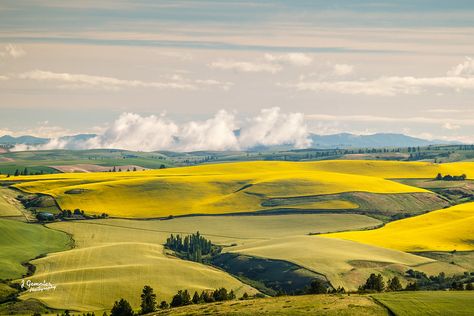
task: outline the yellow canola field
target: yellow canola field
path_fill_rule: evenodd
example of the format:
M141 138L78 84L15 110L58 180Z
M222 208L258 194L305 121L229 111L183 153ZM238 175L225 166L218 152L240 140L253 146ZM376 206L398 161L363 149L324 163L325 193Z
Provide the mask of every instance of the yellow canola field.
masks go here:
M381 228L369 231L358 231L338 233L323 235L329 237L342 239L399 250L411 252L432 251L470 251L474 250L474 203L467 203L413 217L389 223Z
M214 214L248 212L267 209L260 204L270 198L299 197L357 191L380 193L396 193L427 192L426 190L405 185L384 179L380 177L354 174L358 169L354 166L351 167L352 173L341 173L339 169L344 169L347 161L334 161L334 165L318 162L261 162L251 162L231 163L146 171L113 173L77 173L22 177L23 182L15 186L26 192L47 194L55 197L62 209L84 209L87 213L98 214L105 212L112 216L125 217L159 217L171 215L200 214ZM357 205L342 201L338 202L332 201L320 202L315 206L313 201L306 205L300 201L293 208L344 209L355 208ZM367 162L372 166L373 162L358 161L361 165L361 173L371 174L364 167ZM376 169L382 169L386 165L375 163ZM291 204L284 207L292 208Z
M474 179L474 162L459 162L439 164L428 162L406 162L392 161L336 160L314 162L314 166L317 170L344 173L379 177L387 179L416 178L435 178L438 173L445 175L457 175L466 174L468 179Z

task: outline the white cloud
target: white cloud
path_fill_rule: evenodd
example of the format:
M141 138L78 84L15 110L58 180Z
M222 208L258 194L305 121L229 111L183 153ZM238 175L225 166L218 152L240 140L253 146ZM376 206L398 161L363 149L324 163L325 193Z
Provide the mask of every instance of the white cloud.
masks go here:
M448 77L449 76L456 76L454 77L461 76L465 76L467 77L474 76L474 61L473 59L469 57L465 57L465 61L463 63L459 64L447 72Z
M297 66L307 66L311 64L312 63L312 59L309 55L302 53L291 53L278 55L270 54L266 53L264 56L265 59L270 62L285 63Z
M295 147L300 148L309 147L311 144L307 127L304 121L304 115L301 113L291 113L287 114L281 113L279 107L263 109L258 116L249 120L248 124L241 129L239 140L242 146L246 148L262 145L266 146L284 144L294 144Z
M300 81L293 83L277 83L277 85L294 89L298 91L305 91L326 92L356 95L381 96L414 95L425 92L429 89L440 89L453 90L456 92L460 92L464 90L474 90L474 61L470 58L466 57L466 61L450 70L447 76L431 77L397 76L386 76L373 79L337 80L310 80L308 76L300 76ZM353 66L342 64L334 64L334 74L347 75L353 71ZM443 95L442 91L437 91L438 95Z
M9 79L9 77L1 75L0 76L0 81L4 81Z
M222 109L212 118L203 122L195 122L195 121L184 124L181 128L179 134L179 140L175 147L177 149L181 151L214 150L220 150L239 149L239 142L234 132L236 126L235 117Z
M185 79L180 76L173 76L169 82L161 82L134 80L127 80L103 76L97 76L82 74L58 73L40 70L31 71L19 74L18 78L27 80L46 81L58 82L62 83L57 87L71 89L88 89L92 88L110 90L119 90L125 87L138 88L174 89L181 90L195 90L207 86L217 86L227 90L233 85L229 82L221 82L214 80L197 80Z
M243 61L223 60L218 60L220 61L213 62L209 64L209 67L216 69L229 70L233 70L241 72L249 72L254 73L261 72L265 72L273 74L280 72L283 68L279 65L270 63L255 63Z
M263 109L257 117L245 120L239 125L234 115L223 110L219 111L214 117L204 121L194 121L178 124L168 119L164 115L158 116L153 115L144 117L133 113L124 113L100 134L93 138L80 142L56 138L52 139L48 144L34 147L17 146L14 150L68 149L115 148L139 151L171 150L178 151L219 150L237 150L249 148L259 145L267 146L287 144L300 148L307 147L311 144L302 113L281 113L279 108ZM241 133L235 133L238 129Z
M0 57L11 57L16 59L22 57L27 54L26 53L21 47L11 44L7 44L5 47L4 51L0 51Z
M296 83L282 84L278 85L294 89L298 91L332 92L336 93L358 95L381 96L393 96L403 94L410 95L419 94L430 88L452 89L458 92L464 90L474 90L474 77L470 78L458 77L423 77L419 78L415 77L395 77L383 77L372 80L357 80L335 81L300 81Z
M340 76L345 76L353 73L354 69L354 66L347 64L334 64L333 67L333 71L335 75Z
M451 130L455 130L461 128L461 126L459 125L454 124L450 122L447 122L442 125L442 126L444 129Z
M376 122L399 123L435 124L437 125L444 124L448 122L453 125L470 126L474 125L474 119L468 118L463 119L447 118L414 117L414 116L407 117L403 117L364 115L337 115L315 114L309 114L305 115L305 119L309 120L318 121L326 121L335 122L339 121L350 122Z
M83 148L115 148L146 151L151 151L159 149L166 149L171 147L174 141L174 137L177 133L178 127L175 123L169 120L164 117L152 115L147 117L143 117L137 114L129 113L123 113L110 127L106 129L104 133L83 143Z

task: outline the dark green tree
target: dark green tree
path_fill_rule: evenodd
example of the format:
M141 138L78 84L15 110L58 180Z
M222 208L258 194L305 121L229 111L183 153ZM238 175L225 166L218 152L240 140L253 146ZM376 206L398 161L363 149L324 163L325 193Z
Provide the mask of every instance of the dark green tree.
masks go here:
M150 313L156 311L156 294L154 294L153 288L147 285L145 285L142 291L141 298L141 313L143 314Z
M19 176L20 174L19 170L17 169L16 168L14 175L15 176Z
M419 287L417 282L415 282L407 284L406 288L404 288L408 291L415 291L419 290Z
M472 291L474 290L474 286L473 283L468 283L466 286L466 290L468 291Z
M118 301L115 301L114 305L112 308L110 316L134 316L134 313L131 306L127 301L122 298Z
M375 275L373 272L369 277L366 282L362 287L363 290L368 291L373 291L380 292L384 291L385 287L385 286L382 275L381 274Z
M193 304L199 304L200 302L200 297L197 291L195 291L192 299Z
M396 276L393 277L393 278L388 281L387 290L392 291L401 291L403 288L398 277Z
M189 305L191 304L191 298L188 291L186 290L179 290L178 293L173 296L170 306L173 307L175 307Z
M228 294L227 289L223 288L219 288L221 289L216 289L213 293L213 297L215 301L223 301L228 300Z
M161 309L165 309L169 308L169 306L167 302L166 301L162 301L160 304L159 308Z
M308 292L311 294L323 294L327 293L327 288L322 280L318 279L315 279L311 282L310 287Z

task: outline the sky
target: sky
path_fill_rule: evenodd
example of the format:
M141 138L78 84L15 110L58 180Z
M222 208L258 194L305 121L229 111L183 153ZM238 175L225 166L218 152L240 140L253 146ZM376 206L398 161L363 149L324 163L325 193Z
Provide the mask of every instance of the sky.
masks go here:
M49 0L23 1L0 1L0 134L22 135L27 134L52 138L77 133L95 133L101 136L83 147L120 147L139 150L174 149L178 150L223 149L242 149L252 145L290 143L298 147L308 147L308 133L331 134L343 132L370 134L379 132L400 133L423 138L474 142L474 3L470 1L438 1L434 0L404 1L335 0L329 1L179 1L53 1ZM48 145L53 148L68 146L55 142Z

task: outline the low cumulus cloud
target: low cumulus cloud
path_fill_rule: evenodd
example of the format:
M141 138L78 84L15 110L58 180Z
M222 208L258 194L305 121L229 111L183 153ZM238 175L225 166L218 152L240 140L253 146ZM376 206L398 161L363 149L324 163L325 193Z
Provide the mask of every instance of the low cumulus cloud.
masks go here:
M212 118L202 121L191 121L179 124L163 115L159 116L154 115L144 116L132 113L124 113L99 135L82 141L73 140L68 138L55 138L45 145L33 146L18 145L14 150L72 149L114 148L141 151L171 150L176 151L219 150L243 150L257 146L290 145L299 148L309 147L311 143L308 130L302 113L282 113L279 107L261 110L256 117L239 120L234 114L224 110L217 112Z

